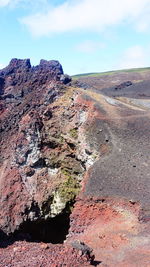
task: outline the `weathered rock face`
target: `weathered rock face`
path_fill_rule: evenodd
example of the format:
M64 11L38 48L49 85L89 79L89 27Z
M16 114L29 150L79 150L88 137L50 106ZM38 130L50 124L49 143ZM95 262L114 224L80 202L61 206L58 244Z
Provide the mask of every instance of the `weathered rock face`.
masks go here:
M4 83L4 78L0 77L0 95L4 94L3 93Z
M0 127L1 134L0 169L1 173L0 188L0 228L4 233L9 234L20 228L23 222L44 220L55 217L73 202L80 189L80 182L85 171L93 162L97 155L95 146L89 147L86 141L85 133L84 124L88 116L88 110L86 105L78 100L77 93L74 88L64 86L61 79L63 72L61 65L56 61L49 61L41 60L40 65L32 68L29 60L21 60L13 59L8 66L0 72L3 81L4 80L1 98L1 112L0 116L1 120ZM70 81L69 77L67 76L68 81Z
M1 99L18 99L29 92L35 88L41 87L47 83L53 80L54 81L59 81L61 76L62 74L63 76L63 70L61 64L57 61L51 61L41 60L39 65L34 67L31 67L30 60L28 59L24 60L16 59L12 59L7 67L0 71L0 75L1 81L0 83L3 88L3 96L1 96Z

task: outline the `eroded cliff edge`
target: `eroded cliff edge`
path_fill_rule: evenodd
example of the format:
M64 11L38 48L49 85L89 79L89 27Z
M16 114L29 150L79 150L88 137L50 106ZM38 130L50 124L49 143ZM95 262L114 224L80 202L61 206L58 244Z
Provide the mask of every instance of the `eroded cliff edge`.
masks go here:
M93 88L90 84L86 86L79 82L71 82L70 76L64 75L62 67L58 61L48 61L42 60L38 66L32 67L29 59L25 60L12 59L8 67L0 71L0 135L1 141L0 158L0 226L1 246L6 248L0 249L1 266L22 264L22 266L36 266L40 264L44 266L87 266L91 265L110 266L137 266L138 261L143 266L148 266L149 260L149 185L149 131L150 127L149 122L148 90L143 83L130 84L127 91L125 85L114 87L109 82L109 89L98 90L99 86ZM7 236L11 237L10 246L3 241ZM35 241L45 242L50 244L35 243ZM138 102L133 98L138 94ZM65 244L60 245L65 239ZM94 262L93 252L96 258Z
M77 93L74 87L64 85L72 80L70 77L63 74L62 66L56 61L49 61L41 60L40 64L32 68L29 59L23 60L13 59L8 66L0 72L1 82L1 93L0 97L1 105L1 122L0 126L1 132L1 152L0 150L1 172L0 203L1 207L0 224L0 228L5 234L9 234L19 229L23 222L45 220L56 216L66 209L71 209L74 200L80 189L80 185L83 174L90 165L96 156L96 149L90 148L86 141L86 131L83 126L88 115L88 109L76 101Z

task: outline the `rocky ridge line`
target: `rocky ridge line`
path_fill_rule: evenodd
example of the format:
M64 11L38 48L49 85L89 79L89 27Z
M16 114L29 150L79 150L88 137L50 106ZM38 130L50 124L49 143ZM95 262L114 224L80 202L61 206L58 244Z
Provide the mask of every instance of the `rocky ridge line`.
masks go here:
M95 160L97 156L96 149L89 146L86 140L85 124L88 117L88 111L87 107L76 101L78 94L75 89L70 84L71 79L68 75L64 75L62 67L58 61L49 61L41 60L39 65L31 68L30 59L24 60L12 59L8 67L0 71L0 76L3 81L0 98L1 112L0 116L1 142L0 160L1 164L1 178L3 181L0 187L0 205L1 209L0 218L0 228L5 234L9 234L21 228L22 224L28 222L38 222L52 218L64 212L69 212L80 189L80 184L85 171ZM65 87L68 82L70 86ZM8 141L6 144L6 137Z

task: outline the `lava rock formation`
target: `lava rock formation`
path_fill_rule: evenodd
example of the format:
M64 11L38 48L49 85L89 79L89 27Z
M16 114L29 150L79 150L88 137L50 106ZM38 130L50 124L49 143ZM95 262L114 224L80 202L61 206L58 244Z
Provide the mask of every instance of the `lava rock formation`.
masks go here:
M8 66L0 71L0 267L13 266L43 266L58 267L63 266L72 267L87 266L117 266L121 267L130 266L149 266L150 225L149 192L150 188L149 135L150 126L149 119L149 80L141 81L138 74L121 74L87 79L82 77L77 81L72 81L69 75L64 75L61 64L57 61L51 61L41 60L38 66L32 67L29 59L12 59ZM114 86L116 79L120 85Z

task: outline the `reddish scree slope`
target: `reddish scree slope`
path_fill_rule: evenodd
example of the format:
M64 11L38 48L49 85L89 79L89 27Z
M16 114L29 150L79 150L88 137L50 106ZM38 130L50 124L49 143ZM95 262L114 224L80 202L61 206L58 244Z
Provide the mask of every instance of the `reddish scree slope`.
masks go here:
M142 266L146 267L150 266L150 213L149 205L150 179L150 160L149 156L150 146L149 134L150 128L149 115L149 81L135 83L135 79L139 80L138 75L134 80L134 84L112 87L113 77L110 82L105 76L107 89L99 90L97 77L95 82L87 83L86 90L78 87L81 83L74 82L64 85L70 81L68 76L64 77L62 69L58 62L44 62L32 69L28 61L17 61L11 61L9 67L0 73L1 82L1 163L0 184L1 200L0 198L1 211L0 215L1 243L0 255L1 261L1 266L89 266ZM67 207L74 199L78 195L76 199L70 220L70 229L65 243L57 245L11 240L4 240L4 236L17 230L25 222L33 222L45 220L55 217L65 212ZM48 232L53 232L54 228L49 228Z

